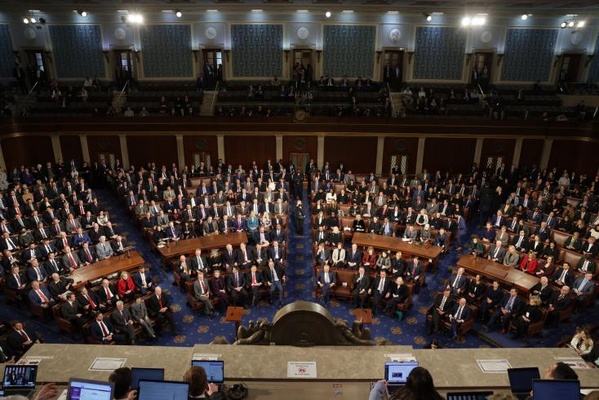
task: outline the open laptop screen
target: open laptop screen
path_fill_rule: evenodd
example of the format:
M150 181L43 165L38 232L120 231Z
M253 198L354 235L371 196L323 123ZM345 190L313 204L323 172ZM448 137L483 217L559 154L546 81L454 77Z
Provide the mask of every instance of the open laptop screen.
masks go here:
M80 379L76 378L70 378L67 394L67 400L84 400L88 399L101 400L112 400L114 388L114 384L109 382Z
M509 368L507 371L511 389L512 393L524 393L528 395L532 389L532 383L534 379L540 379L540 373L538 367L526 367L524 368Z
M5 368L2 384L4 390L33 390L36 385L37 370L38 366L36 365L7 365Z
M533 381L533 399L536 400L554 399L565 400L580 400L580 382L577 380L544 380L538 379Z
M132 376L131 387L135 389L139 387L139 381L143 379L144 380L164 380L164 368L139 368L135 367L131 368Z
M224 383L224 361L220 360L192 360L192 366L198 366L202 367L205 371L207 376L207 381L212 383L219 384Z
M385 362L385 380L390 384L405 384L410 373L414 368L418 367L418 362Z
M139 380L138 400L187 400L189 392L189 384L185 382L163 381Z

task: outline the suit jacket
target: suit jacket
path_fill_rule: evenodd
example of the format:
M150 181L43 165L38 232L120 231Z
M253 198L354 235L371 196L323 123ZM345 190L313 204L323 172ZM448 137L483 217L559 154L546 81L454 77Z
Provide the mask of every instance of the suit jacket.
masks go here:
M202 282L204 290L202 293L202 288L200 284L200 280L196 280L193 285L194 295L195 298L198 299L202 296L208 296L210 293L210 288L208 280L204 278Z
M38 267L39 271L40 276L41 274L41 279L38 278L37 273L33 267L29 267L27 271L27 276L30 282L31 281L41 281L46 278L48 277L47 273L43 267L44 266L40 266Z
M139 304L132 304L129 310L131 315L133 319L137 320L141 319L145 319L148 315L147 309L144 301L143 301Z
M108 241L107 241L103 243L99 243L95 246L96 254L99 260L102 260L111 257L114 253L112 247Z
M459 315L459 320L468 321L471 317L471 311L467 304L462 308L461 315ZM457 315L460 306L458 302L455 302L452 309L451 310L451 314L454 318L458 319L458 313Z
M488 257L493 260L494 259L498 260L497 261L497 262L501 262L503 261L505 257L506 251L502 246L498 247L495 245L491 245L490 249L488 253Z
M160 308L160 303L156 295L154 294L148 299L147 306L148 312L150 316L152 316L156 315L160 312L161 306ZM159 298L162 302L163 307L169 307L170 303L164 295L163 295Z
M585 264L588 260L588 264L586 270L586 271L594 274L596 270L596 262L592 259L586 259L585 257L581 257L576 267L577 271L582 271Z
M8 288L16 291L17 290L19 289L19 285L17 280L13 274L9 272L6 276L6 283ZM28 281L24 273L20 272L19 273L19 279L21 284L25 284L29 282Z
M126 308L125 307L122 311L122 313L118 310L113 311L110 318L114 328L117 332L125 329L126 324L132 317L128 309Z
M65 269L68 270L73 267L71 257L70 259L69 255L66 254L62 256L61 261ZM74 261L77 267L82 265L81 261L76 253L72 252L69 254L72 255Z
M450 278L447 283L452 289L452 291L458 291L462 292L466 289L468 282L468 278L464 275L459 276L456 274L452 274ZM454 282L458 285L454 288ZM457 283L456 281L457 278Z
M235 280L235 274L232 273L227 275L227 286L230 291L231 291L237 287L245 287L245 281L244 274L238 271L237 276L237 283Z
M359 292L363 290L366 291L371 287L370 277L365 273L361 278L359 274L354 275L354 290L356 290Z
M71 322L77 319L77 314L83 314L83 310L80 303L77 302L79 301L75 301L71 304L68 300L61 305L60 311L63 317L67 320Z
M541 282L539 282L534 286L533 286L531 290L531 294L536 295L540 297L543 303L545 303L552 297L553 293L553 291L549 285L548 285L543 288Z
M519 314L523 308L525 304L524 303L517 295L514 299L510 313L514 316ZM510 294L508 293L509 294L505 294L500 303L501 308L506 308L510 300Z
M574 274L571 269L569 270L568 270L563 281L564 284L568 286L572 287L572 283L574 282ZM553 280L556 281L560 278L563 272L563 268L559 267L555 272L553 276Z
M98 259L95 249L92 247L88 246L87 248L88 252L86 252L86 249L82 248L79 251L79 257L82 262L87 263L92 263L97 261Z
M358 250L357 249L355 253L352 252L352 250L348 250L350 251L347 251L347 262L356 263L356 267L361 263L362 259L362 252Z
M581 276L574 281L572 285L572 289L580 289L581 296L587 296L591 295L594 291L595 287L595 282L592 280L587 280L587 281L583 287L581 289L580 287L584 281L585 277Z
M7 339L8 344L14 352L18 354L22 353L25 349L25 344L24 346L25 338L16 331L12 331L9 335ZM28 329L23 329L29 338L33 341L37 340L37 335Z
M104 335L100 326L97 321L93 321L90 326L90 332L93 337L97 340L101 342L104 342ZM112 334L113 332L112 326L108 320L108 318L104 318L102 322L105 324L109 334Z
M386 277L384 282L383 285L382 292L378 293L378 289L380 285L382 277L378 276L374 280L371 287L372 293L374 295L378 295L382 297L384 297L389 291L390 286L392 279L388 277Z
M264 280L269 283L273 283L274 279L273 273L270 268L266 268L263 273ZM281 283L284 276L282 270L279 266L275 264L274 268L273 268L280 282L281 280Z
M455 302L451 297L448 297L443 305L442 311L449 312L453 309ZM437 308L441 308L441 304L443 303L443 294L441 293L442 294L438 294L432 306L433 310L436 310Z
M32 289L31 289L28 294L30 301L34 304L40 307L43 303L42 298ZM49 303L52 299L52 296L48 290L44 285L40 285L40 289L41 291L48 300Z
M111 298L108 298L108 295L105 290L104 287L100 287L97 292L100 299L102 303L107 303L109 300L113 302L116 301L118 293L117 289L113 284L109 284L108 287L112 296Z
M98 310L101 303L101 299L100 298L96 293L96 292L90 290L89 292L88 290L88 296L93 302L95 306L95 308L93 308L87 298L82 295L81 294L77 296L77 302L80 306L81 308L85 309L86 306L89 306L87 310L89 312L93 311Z
M328 272L328 274L323 270L319 272L317 280L320 284L325 285L326 285L325 280L325 274L329 275L328 276L329 282L329 286L334 286L336 283L336 276L335 272L331 271Z

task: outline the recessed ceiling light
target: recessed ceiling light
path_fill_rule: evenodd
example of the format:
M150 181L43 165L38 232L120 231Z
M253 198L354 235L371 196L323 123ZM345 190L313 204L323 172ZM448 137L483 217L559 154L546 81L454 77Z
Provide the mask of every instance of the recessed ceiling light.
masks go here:
M263 10L261 9L253 9L250 11L257 13L263 12Z
M332 14L331 13L330 11L326 11L325 13L325 17L328 18L330 18Z
M175 12L175 14L177 18L181 18L182 16L182 12L178 10Z
M582 20L578 22L577 25L578 28L581 28L585 26L585 22L586 21Z
M213 13L218 12L218 10L216 9L207 9L206 12Z
M528 19L528 14L523 14L522 13L521 18L523 21Z

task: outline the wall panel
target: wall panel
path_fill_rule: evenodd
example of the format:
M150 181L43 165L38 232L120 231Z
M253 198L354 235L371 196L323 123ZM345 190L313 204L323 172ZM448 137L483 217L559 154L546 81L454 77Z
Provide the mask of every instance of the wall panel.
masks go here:
M502 81L548 81L550 72L552 66L558 33L558 29L508 29L506 38L501 77Z
M238 136L225 136L224 140L225 144L225 163L233 165L235 169L239 163L246 169L250 166L252 161L256 161L259 165L263 165L266 160L271 159L274 163L276 152L275 136L249 136L242 135Z
M0 25L0 77L12 77L13 73L12 69L14 65L15 61L15 57L14 57L9 25Z
M154 136L149 137L139 136L127 136L127 144L130 164L138 167L145 164L149 161L155 162L158 166L165 165L169 166L174 163L178 163L176 139L174 135Z
M99 25L50 25L49 30L54 56L54 61L58 78L82 78L95 76L104 77L105 71L101 29Z
M406 173L410 174L415 172L418 144L418 138L401 138L389 137L385 139L383 155L383 161L382 172L384 176L390 173L391 167L391 157L394 155L408 155L408 160Z
M90 160L92 164L97 161L99 161L99 153L105 153L114 154L116 158L122 161L122 156L119 138L117 135L96 135L87 137Z
M486 165L487 157L494 157L501 156L507 168L509 168L513 162L514 149L515 145L515 140L509 139L484 139L483 146L481 154L481 164Z
M181 77L193 77L191 42L191 25L150 25L140 28L144 74L144 76L148 78Z
M283 157L284 163L288 163L290 159L290 153L309 153L310 157L315 160L317 159L317 138L314 136L283 136Z
M335 170L342 161L346 171L350 170L354 173L367 173L375 171L376 163L377 137L326 137L324 149L324 161L328 162Z
M282 61L283 29L283 25L252 24L247 25L231 25L231 51L233 59L233 77L271 77L274 75L282 75Z
M373 77L373 65L376 37L376 26L342 25L324 25L323 50L324 62L323 71L325 76L338 77Z
M473 163L476 141L475 139L453 139L427 138L425 145L423 168L434 174L438 169L442 172L450 171L450 173L468 171Z
M588 173L592 178L596 174L599 167L599 159L597 156L599 149L599 144L576 141L556 140L553 143L548 165L549 168L557 168L559 175L565 168L570 172L574 171L580 173Z
M35 165L39 163L44 164L48 161L54 161L54 155L50 136L24 136L22 137L15 137L2 140L1 145L7 168L11 169L22 165L29 166Z
M532 166L533 164L538 167L540 163L542 155L543 149L544 141L539 139L524 139L523 142L521 151L519 164L518 167Z
M416 27L414 66L413 75L415 79L461 80L462 74L466 42L466 30L457 28L443 27ZM443 59L443 63L438 61Z
M194 154L199 153L207 153L210 157L210 163L212 166L216 165L218 158L218 152L216 136L192 136L183 136L184 152L185 163L189 168L194 162Z
M81 145L81 141L79 136L69 135L65 135L59 137L63 160L66 164L71 160L75 160L79 165L83 162L83 158Z

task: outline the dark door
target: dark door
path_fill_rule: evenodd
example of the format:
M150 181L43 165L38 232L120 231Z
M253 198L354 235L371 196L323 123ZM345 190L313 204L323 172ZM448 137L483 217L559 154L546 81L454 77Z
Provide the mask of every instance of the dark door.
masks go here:
M385 50L383 56L382 71L381 75L384 81L388 83L393 91L399 91L403 80L403 70L404 50Z
M222 49L203 49L203 59L204 61L203 72L206 85L209 89L213 89L217 82L221 82L223 78L223 64Z
M27 63L27 73L30 89L38 81L40 86L46 85L50 78L48 75L47 61L43 50L39 49L33 50L25 50Z
M312 49L293 49L293 57L291 65L291 75L294 81L298 82L298 84L303 84L307 82L311 82L313 78L313 53Z
M473 55L474 59L470 82L475 85L480 85L483 91L487 92L490 81L492 71L494 52L477 52Z
M563 54L560 72L560 81L567 82L578 82L580 74L580 68L582 60L582 54Z
M113 50L113 56L114 78L117 85L117 88L122 89L127 82L135 77L135 66L134 59L135 55L131 50L127 49L121 50Z

